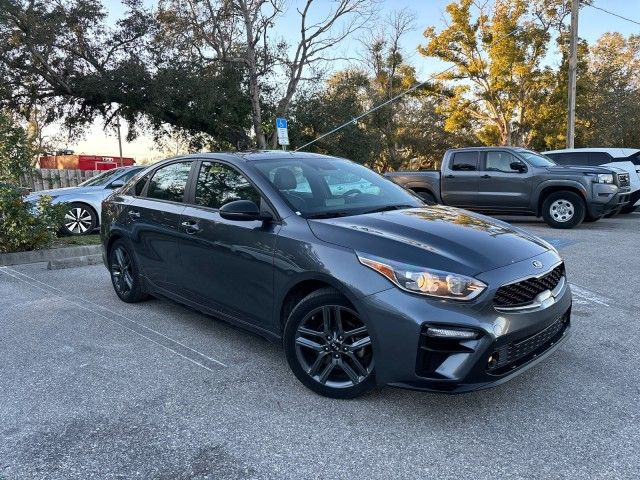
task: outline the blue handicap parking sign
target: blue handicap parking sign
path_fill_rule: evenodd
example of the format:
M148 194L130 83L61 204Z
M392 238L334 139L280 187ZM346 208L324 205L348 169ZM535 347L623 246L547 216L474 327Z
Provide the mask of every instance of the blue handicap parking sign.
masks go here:
M276 121L276 127L279 128L287 128L287 120L283 118L277 118Z

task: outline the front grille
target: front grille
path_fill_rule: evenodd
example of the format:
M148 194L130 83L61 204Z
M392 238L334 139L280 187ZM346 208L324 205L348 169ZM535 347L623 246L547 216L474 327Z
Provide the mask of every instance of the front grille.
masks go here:
M498 360L487 370L491 373L500 374L518 367L548 349L560 339L570 325L570 309L561 318L546 328L534 334L524 338L502 346L493 351L494 357Z
M565 267L563 262L551 271L539 278L534 277L515 283L504 285L497 290L493 300L494 306L499 307L514 307L525 306L532 303L538 294L547 290L553 290L558 284L565 273Z
M628 173L624 173L624 174L619 173L617 176L618 181L617 183L619 187L625 187L630 186L630 177Z

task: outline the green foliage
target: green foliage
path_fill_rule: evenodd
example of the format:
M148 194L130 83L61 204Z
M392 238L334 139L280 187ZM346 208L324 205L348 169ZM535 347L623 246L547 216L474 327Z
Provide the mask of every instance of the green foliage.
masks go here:
M0 185L0 253L12 252L38 249L46 247L56 238L56 233L63 221L66 211L65 204L52 205L50 197L44 196L37 202L35 215L31 212L32 205L26 202L17 189L7 185Z
M21 126L16 124L11 117L0 110L0 181L8 182L19 184L21 175L25 174L31 169L34 156L33 145L26 132Z
M447 116L445 128L452 132L462 128L475 130L478 139L487 144L528 145L531 140L532 128L536 118L538 107L544 103L549 90L549 77L547 68L542 65L548 50L551 29L557 24L565 11L562 0L496 0L488 12L486 2L477 14L473 13L477 3L472 0L456 0L446 7L450 20L445 28L439 31L430 26L424 33L428 43L418 49L426 57L434 57L453 64L453 68L439 77L446 84L455 81L451 95L440 111Z

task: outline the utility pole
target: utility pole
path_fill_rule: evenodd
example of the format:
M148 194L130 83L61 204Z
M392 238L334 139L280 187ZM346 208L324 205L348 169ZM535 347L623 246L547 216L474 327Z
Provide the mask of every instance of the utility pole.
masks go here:
M123 166L122 144L121 139L121 137L120 120L118 116L116 122L118 140L119 150L120 166Z
M576 92L577 62L578 23L579 11L579 0L572 0L571 11L571 34L570 47L568 89L568 118L566 148L574 148L575 126Z

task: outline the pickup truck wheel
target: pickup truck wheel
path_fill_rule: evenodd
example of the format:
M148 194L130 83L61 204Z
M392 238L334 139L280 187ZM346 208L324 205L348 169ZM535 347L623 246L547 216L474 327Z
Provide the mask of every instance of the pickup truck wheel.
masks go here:
M414 193L420 197L427 205L433 205L437 204L437 202L434 196L431 192L424 190L414 190Z
M570 229L581 223L584 219L586 214L586 206L584 201L578 194L568 191L560 191L549 194L544 201L542 209L543 220L550 226L554 228L565 229Z

